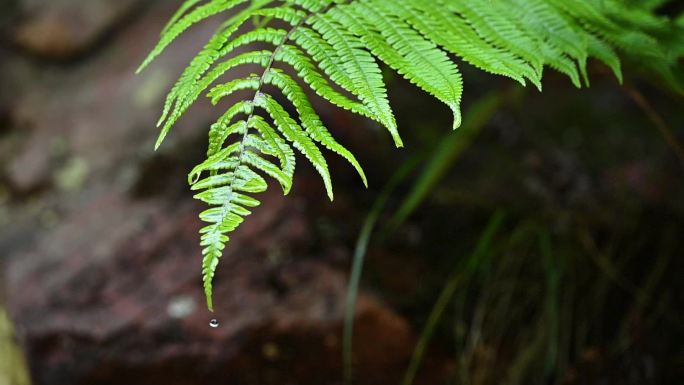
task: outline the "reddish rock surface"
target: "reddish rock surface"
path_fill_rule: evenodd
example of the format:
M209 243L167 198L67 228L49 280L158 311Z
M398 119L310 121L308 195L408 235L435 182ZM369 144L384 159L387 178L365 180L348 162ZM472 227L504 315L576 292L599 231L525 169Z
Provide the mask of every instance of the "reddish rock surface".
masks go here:
M74 384L142 383L177 384L199 383L262 384L291 383L309 384L336 383L340 373L340 324L344 310L345 274L318 257L278 252L278 245L304 250L310 242L310 226L302 209L301 198L287 204L277 193L265 196L264 205L237 234L219 270L215 295L217 312L213 316L205 310L199 281L197 235L200 224L196 217L198 206L190 202L161 202L157 199L132 202L115 194L104 194L75 213L10 262L8 268L9 307L19 326L37 384L67 383ZM357 340L361 348L357 357L362 383L388 383L395 380L410 352L412 339L406 321L376 300L364 295L359 307ZM211 329L207 323L212 316L218 319L221 326Z
M14 40L17 45L27 51L36 55L58 59L67 59L85 52L92 47L118 24L123 22L143 1L139 0L91 0L83 2L77 2L66 0L53 0L49 2L39 2L25 1L23 9L24 17L15 29Z

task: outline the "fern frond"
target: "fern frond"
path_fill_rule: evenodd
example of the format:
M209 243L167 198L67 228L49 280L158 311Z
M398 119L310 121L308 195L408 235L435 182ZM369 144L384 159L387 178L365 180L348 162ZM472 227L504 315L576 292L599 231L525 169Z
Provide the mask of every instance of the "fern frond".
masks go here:
M192 170L187 177L196 198L211 206L199 215L206 225L201 231L203 285L209 310L213 309L213 276L230 235L260 202L251 196L267 190L266 176L278 183L286 195L292 187L296 161L295 150L305 157L321 176L328 197L333 198L332 180L322 147L346 159L367 185L366 175L354 154L336 140L314 108L313 95L333 105L368 118L385 127L398 147L403 146L379 62L384 64L449 107L454 116L454 128L459 126L463 81L456 60L462 60L486 72L507 77L522 84L531 83L541 90L543 69L552 68L566 75L574 85L589 84L587 64L592 58L603 63L622 81L621 55L639 62L682 93L684 78L680 62L684 52L684 16L673 21L653 13L665 0L629 1L607 0L185 0L161 33L160 39L138 70L144 68L190 27L216 14L231 14L185 69L166 97L159 123L160 131L157 148L177 121L204 92L215 105L231 94L234 101L210 128L206 159ZM235 68L247 66L254 73L238 77L230 74Z
M447 16L445 12L436 11L433 3L423 0L411 0L396 3L394 11L397 16L404 19L427 39L442 47L451 53L460 57L467 62L485 71L495 74L509 77L525 85L525 77L532 79L535 84L539 83L538 76L527 63L506 51L493 46L481 39L479 35L462 19L453 15Z
M204 90L205 90L221 76L230 70L241 65L252 64L259 65L263 67L267 66L271 59L272 52L263 50L261 51L247 52L234 57L221 63L214 68L197 81L189 85L184 90L183 99L179 98L171 111L169 116L161 129L155 148L159 147L171 128L177 121L197 99Z
M178 20L169 24L162 33L160 40L140 66L136 72L139 72L146 67L170 44L180 35L191 26L212 16L232 9L249 0L212 0L208 3L197 7L187 14L181 17L180 15L184 13L186 9L192 7L196 2L192 0L186 1L179 11L176 16Z
M363 41L342 25L330 14L310 16L308 23L311 27L319 32L324 39L328 41L339 54L340 60L344 63L343 68L351 80L354 89L358 91L360 99L369 109L372 115L378 117L380 122L389 130L398 148L402 147L403 143L399 134L392 110L389 104L387 94L380 69L372 55L366 50Z
M317 145L313 142L296 121L291 117L287 111L268 94L259 93L255 99L255 106L261 107L268 113L287 140L309 160L321 176L323 180L328 197L333 201L332 183L326 161Z
M347 97L333 88L323 75L318 70L316 65L298 48L292 45L283 45L276 55L276 60L281 61L288 64L295 69L299 77L310 86L310 88L320 96L335 105L339 107L350 111L373 119L381 123L382 118L374 115L370 107Z
M497 46L513 53L530 64L535 71L541 75L544 62L538 51L539 46L533 37L525 31L520 29L508 15L495 6L499 2L486 0L473 0L464 2L458 1L445 1L446 9L461 15L482 38Z
M179 8L172 16L160 33L160 37L162 37L166 34L170 27L176 24L179 19L186 14L186 12L204 0L185 0Z
M285 73L277 69L272 69L265 74L264 82L279 88L287 99L292 103L299 115L299 119L310 138L346 159L356 170L364 183L367 187L367 179L363 170L356 158L350 151L336 141L324 125L310 103L304 91L295 80Z
M402 20L390 13L381 0L380 2L357 2L347 6L336 7L330 11L330 16L341 21L354 33L360 37L373 54L410 81L449 106L454 116L454 129L461 125L460 101L463 88L460 74L453 61L433 43L427 41Z
M587 36L579 30L573 27L569 21L557 12L555 12L554 8L543 0L513 0L516 7L512 11L513 15L519 19L525 16L523 10L530 16L529 20L526 24L530 31L539 38L555 51L567 56L575 60L578 66L583 79L588 85L588 77L586 67L588 56L588 49ZM574 76L574 71L570 69L571 77Z
M287 176L286 184L281 183L285 194L287 195L291 189L293 176L295 168L296 162L294 151L292 149L285 141L273 128L269 123L265 121L259 116L253 116L250 120L249 125L251 128L255 128L261 135L264 140L273 150L273 152L268 154L274 156L279 160L281 169L285 176Z

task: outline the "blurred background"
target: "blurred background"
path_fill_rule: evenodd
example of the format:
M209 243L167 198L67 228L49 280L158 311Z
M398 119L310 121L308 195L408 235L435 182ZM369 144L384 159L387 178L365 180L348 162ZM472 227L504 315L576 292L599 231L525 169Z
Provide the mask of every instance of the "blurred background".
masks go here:
M320 112L334 134L360 158L371 183L367 191L347 164L329 155L336 191L334 204L326 200L321 181L302 161L292 194L284 199L276 188L262 196L263 203L232 238L215 280L215 315L206 311L201 290L198 205L192 198L184 177L205 153L207 127L219 112L202 101L182 119L159 151L154 153L155 124L166 91L213 30L212 22L192 29L150 69L137 77L134 72L179 1L145 0L1 0L0 11L0 384L343 384L345 298L352 262L365 258L354 319L353 374L354 384L682 384L684 375L684 100L638 77L628 76L623 88L600 66L591 67L592 88L579 90L551 70L545 74L544 94L463 66L465 82L464 127L452 133L449 110L389 72L390 95L407 148L395 150L387 134L373 124L319 103ZM208 326L215 317L220 327Z

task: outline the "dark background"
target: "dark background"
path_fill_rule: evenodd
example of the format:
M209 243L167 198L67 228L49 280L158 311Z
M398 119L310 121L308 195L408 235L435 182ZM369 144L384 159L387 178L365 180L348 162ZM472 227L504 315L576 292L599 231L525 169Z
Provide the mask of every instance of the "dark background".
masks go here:
M547 70L543 94L462 66L465 80L464 114L474 120L453 134L448 109L388 72L390 95L407 148L394 150L388 135L373 124L319 103L321 114L339 140L358 155L370 178L367 191L349 166L328 153L336 190L334 204L327 201L319 178L301 160L293 192L285 199L275 187L261 197L263 204L234 235L217 273L214 315L205 310L200 277L199 204L192 199L184 176L205 153L207 127L219 112L202 100L174 129L159 152L154 153L155 124L166 90L213 30L212 21L189 31L150 69L138 76L133 74L178 2L145 0L5 0L0 3L0 357L0 384L23 384L20 346L34 384L342 384L341 329L348 272L358 232L383 187L400 166L418 160L418 167L397 185L379 219L378 230L396 222L395 230L371 241L357 310L354 358L357 384L399 384L428 317L445 284L454 285L416 377L419 384L674 384L684 382L684 267L684 159L679 145L684 135L684 100L653 84L650 76L628 76L623 88L601 66L591 66L592 89L576 90L566 78ZM391 220L410 196L418 196L416 208L404 221ZM431 171L438 175L422 196L411 193ZM221 321L218 329L207 326L213 317Z

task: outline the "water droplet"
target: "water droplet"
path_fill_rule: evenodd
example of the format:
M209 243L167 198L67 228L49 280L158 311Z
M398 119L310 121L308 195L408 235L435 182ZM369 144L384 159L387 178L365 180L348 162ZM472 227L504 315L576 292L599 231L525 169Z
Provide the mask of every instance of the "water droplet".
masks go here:
M219 325L219 321L216 319L212 319L209 324L212 328L217 328Z

